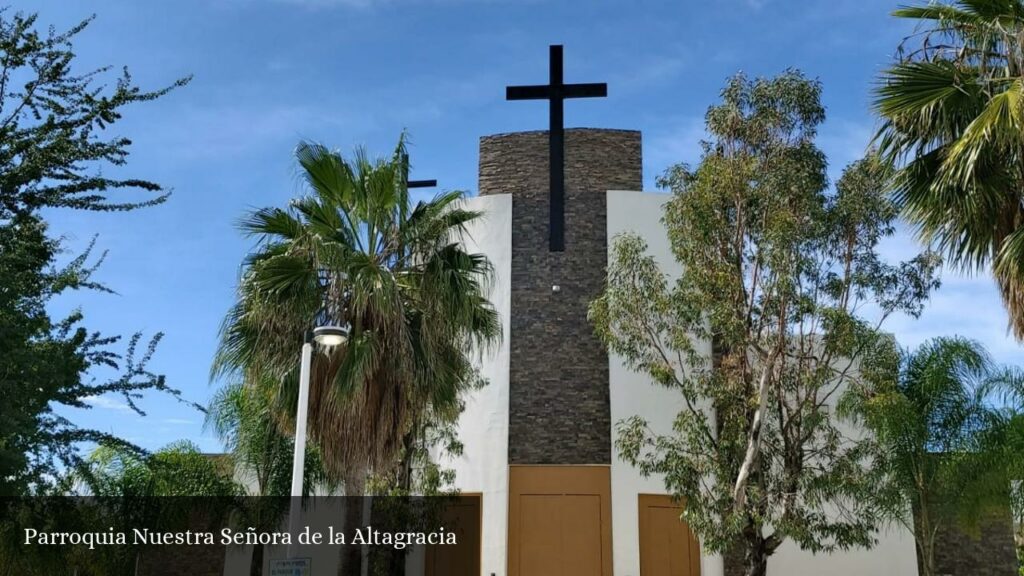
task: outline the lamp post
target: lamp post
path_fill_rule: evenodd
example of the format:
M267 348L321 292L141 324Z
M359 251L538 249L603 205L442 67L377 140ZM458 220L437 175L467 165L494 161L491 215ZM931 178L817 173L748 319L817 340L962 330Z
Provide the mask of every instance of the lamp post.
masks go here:
M298 532L304 474L311 362L314 341L322 346L331 347L341 345L347 340L349 332L348 327L334 326L319 326L305 334L303 345L301 350L299 392L296 420L289 520L289 531L295 538ZM291 556L291 546L289 546L289 556Z

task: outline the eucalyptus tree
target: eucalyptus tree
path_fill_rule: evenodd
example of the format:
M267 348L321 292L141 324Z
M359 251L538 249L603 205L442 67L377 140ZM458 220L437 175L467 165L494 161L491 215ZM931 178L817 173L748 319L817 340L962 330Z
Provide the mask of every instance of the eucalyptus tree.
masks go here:
M1006 510L1015 471L1014 460L1020 458L1013 440L1015 411L1008 411L995 393L1008 391L1022 380L1018 371L997 367L982 346L966 339L953 337L932 340L911 351L903 351L892 359L899 377L895 380L885 377L850 395L851 406L871 431L877 445L871 465L877 476L873 495L885 519L900 524L914 534L922 576L935 576L936 536L940 529L969 528L994 510Z
M295 153L308 192L285 208L264 208L249 214L242 223L243 230L260 241L244 262L236 302L225 319L214 374L240 374L248 381L280 382L277 398L282 422L287 426L297 402L298 351L304 334L317 323L350 326L350 335L340 347L319 347L312 361L308 432L320 450L327 475L344 483L345 495L362 495L368 473L384 474L399 464L404 439L421 416L458 408L463 393L480 380L472 362L474 352L488 349L500 336L499 318L487 298L493 272L487 257L465 251L462 242L467 224L482 216L459 205L463 192L445 192L428 201L412 203L407 186L407 158L403 136L390 158L372 159L360 149L350 159L319 144L301 143ZM357 561L351 557L345 564L352 570Z
M707 139L699 165L671 167L659 183L672 191L662 219L681 275L672 280L658 264L640 237L628 233L613 240L606 291L591 305L591 317L602 340L634 370L679 393L684 406L670 430L652 431L641 414L617 423L616 444L622 458L645 474L662 476L667 490L687 503L683 515L707 552L740 552L748 576L764 575L771 555L788 539L812 553L874 544L874 515L869 498L868 471L863 465L869 444L844 432L833 409L843 390L863 380L862 372L892 350L892 341L880 331L881 322L896 311L917 315L935 282L936 257L926 254L899 265L887 264L877 253L878 242L893 234L896 211L888 197L889 166L873 153L847 167L833 190L828 184L825 155L814 145L817 126L825 119L818 83L793 70L774 78L752 80L740 75L732 78L706 116ZM860 315L866 306L876 309L873 321Z
M882 152L900 164L897 191L905 215L925 241L934 243L952 263L968 270L990 269L1000 288L1014 334L1024 339L1024 141L1020 136L1024 128L1024 3L1019 0L963 0L901 8L893 15L918 21L921 30L901 44L898 62L882 73L877 90L876 110L883 121L878 140Z

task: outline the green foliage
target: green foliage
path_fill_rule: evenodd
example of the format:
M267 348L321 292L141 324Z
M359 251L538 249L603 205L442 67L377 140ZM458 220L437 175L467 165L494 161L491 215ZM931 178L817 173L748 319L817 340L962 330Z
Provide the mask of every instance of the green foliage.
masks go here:
M138 527L157 527L165 531L216 527L235 507L235 498L241 494L241 487L233 481L231 468L214 456L203 454L192 442L180 441L169 445L151 454L140 456L133 451L113 446L101 446L92 453L86 466L77 472L83 491L95 497L79 510L84 526L110 526L127 533ZM97 552L80 550L76 558L88 572L108 574L133 574L140 546L128 544Z
M297 346L314 323L352 326L347 343L332 349L320 347L313 360L310 402L310 433L323 453L325 466L333 478L361 481L367 471L385 473L394 466L406 435L425 413L449 419L461 409L460 395L479 380L471 364L471 350L487 347L501 334L497 315L485 297L492 273L490 263L483 255L464 252L459 243L465 225L479 215L458 207L462 192L444 192L431 201L412 205L406 189L405 145L401 140L391 159L372 160L361 150L350 160L322 146L303 142L295 153L311 193L294 201L288 209L266 208L254 212L241 223L244 230L260 238L259 246L246 260L235 307L227 314L215 373L241 373L251 381L281 381L280 413L290 419L297 399Z
M213 374L239 375L247 382L276 382L276 413L283 422L291 422L297 405L299 344L314 325L350 326L349 339L337 348L317 346L312 362L309 407L309 435L320 451L328 478L343 483L346 496L365 495L368 478L376 491L410 493L415 487L433 491L449 481L445 472L430 462L426 444L455 421L462 409L462 396L481 381L472 364L472 353L489 348L501 335L499 317L487 299L493 271L485 255L465 252L461 244L465 226L480 215L461 207L462 192L445 192L426 202L411 203L407 187L407 157L403 136L390 158L372 159L361 149L351 159L318 144L300 143L295 154L309 192L286 207L258 209L243 220L242 229L259 239L258 247L246 258L235 304L226 317ZM343 551L342 570L358 575L360 556L356 549ZM351 529L360 523L361 510L349 507L343 524Z
M872 469L877 476L872 495L885 519L903 525L915 535L923 576L935 575L935 535L940 528L956 525L973 531L988 512L1006 510L1014 471L1013 461L1021 459L1013 438L1016 415L1002 406L995 393L1020 383L1022 376L1018 371L996 367L981 345L961 338L940 338L925 343L916 350L899 354L898 380L868 378L864 388L851 391L850 406L871 431L877 449L873 450Z
M84 467L76 472L75 477L79 478L83 493L102 498L107 497L121 499L162 497L230 497L240 494L240 488L232 478L232 468L216 456L204 454L193 443L186 441L177 441L151 454L140 455L135 451L115 445L104 445L96 448L88 458Z
M269 532L276 531L290 504L291 477L294 454L294 441L281 428L280 418L276 411L274 384L245 385L238 383L224 386L215 394L208 409L206 423L222 441L229 452L228 460L230 469L240 478L249 497L240 499L234 518L236 524L243 527L252 527ZM318 451L307 444L304 469L303 496L311 496L317 488L329 487ZM256 545L250 561L250 575L261 575L264 549L263 545Z
M905 216L918 230L923 240L934 243L954 264L970 270L991 269L1001 289L1015 335L1024 338L1024 205L1022 199L1024 143L1019 136L1024 127L1024 44L1024 4L1019 0L965 0L946 4L935 3L896 10L894 16L919 20L922 30L903 43L898 62L882 74L877 90L876 109L883 122L878 141L885 156L903 165L897 179L898 196ZM906 44L921 40L920 48Z
M34 31L37 16L0 12L0 279L0 386L4 391L4 402L0 403L0 495L13 495L44 491L62 468L82 463L77 447L82 442L126 443L100 431L82 429L56 413L57 407L89 408L88 398L109 393L121 395L131 408L141 414L135 402L146 389L178 394L145 367L162 335L158 334L145 343L138 332L129 339L124 354L111 349L120 339L84 329L80 310L58 320L50 319L45 306L56 294L75 289L108 290L91 278L103 257L91 260L91 247L62 268L55 264L62 242L47 236L47 227L39 213L43 208L67 208L91 210L126 210L162 202L167 196L158 184L138 179L113 179L102 176L101 167L125 165L130 140L123 137L105 137L102 131L120 119L123 106L160 97L185 79L166 89L146 93L133 85L126 71L111 90L95 84L107 70L74 73L71 39L86 28L88 20L63 33ZM140 202L118 202L107 197L111 191L142 190L152 196ZM96 368L114 369L121 373L107 382L85 376Z
M79 310L58 321L52 320L44 307L51 298L67 290L84 289L106 289L90 279L102 257L90 264L90 249L60 269L54 266L59 243L47 237L45 224L35 216L20 213L6 225L0 225L0 274L4 279L4 289L0 291L0 318L4 327L0 334L0 371L6 398L0 408L0 495L14 495L42 491L63 467L74 467L82 463L77 446L84 441L128 445L106 432L81 428L55 411L58 406L89 409L88 399L105 394L119 394L136 413L145 414L135 403L148 390L161 391L180 399L180 392L169 387L163 377L149 371L147 365L162 335L158 334L145 343L138 332L129 339L125 353L118 353L111 349L121 338L88 331L82 324L83 316ZM97 380L86 376L96 368L117 370L119 374L108 380Z
M873 153L847 167L833 191L828 188L825 157L814 144L817 125L825 118L818 84L791 70L776 78L751 80L741 75L732 78L706 117L709 138L697 169L681 165L669 169L659 183L673 191L663 219L681 274L674 281L662 271L639 237L628 235L614 239L607 289L591 306L591 317L610 350L656 383L678 391L684 403L670 434L652 432L641 415L618 423L616 443L623 458L645 474L663 475L667 489L687 503L683 516L708 551L724 551L738 545L745 554L748 574L764 574L767 558L787 539L813 553L873 544L874 515L866 495L867 472L862 465L867 444L842 432L833 409L841 390L862 381L866 372L886 370L894 353L892 341L879 331L881 320L898 311L916 316L933 286L937 259L928 253L896 266L883 262L877 252L878 242L892 234L896 212L887 195L890 166ZM876 309L873 323L859 313L866 305Z
M230 454L232 464L251 486L249 492L255 496L289 496L294 445L291 438L280 430L275 408L273 386L246 386L242 384L230 384L217 391L208 408L206 423L222 441ZM314 486L319 483L316 466L307 466L309 485ZM311 448L307 458L308 462L316 464L315 450Z
M220 523L233 509L241 488L232 480L230 468L216 458L202 453L190 442L176 442L148 455L141 455L135 450L118 445L103 445L95 449L74 472L62 478L61 485L66 494L75 494L89 497L72 498L62 497L11 499L4 502L3 520L0 524L0 574L47 574L66 573L135 575L137 556L142 547L128 538L125 544L96 546L92 551L85 545L52 547L48 546L24 546L24 528L29 527L43 531L90 533L110 531L131 534L133 529L158 529L162 532L202 528L207 530Z
M0 13L0 220L6 220L14 214L32 212L45 207L63 207L91 210L128 210L163 202L168 197L160 185L143 179L114 179L102 176L96 165L125 166L131 140L125 137L104 137L103 131L121 119L121 110L125 105L157 99L190 80L184 77L165 89L145 92L133 84L127 70L123 70L111 90L94 84L108 72L109 67L75 73L72 39L87 27L91 18L62 33L56 33L52 28L44 35L35 30L37 15L11 14L5 10ZM112 201L108 196L112 190L144 190L151 198L137 202Z

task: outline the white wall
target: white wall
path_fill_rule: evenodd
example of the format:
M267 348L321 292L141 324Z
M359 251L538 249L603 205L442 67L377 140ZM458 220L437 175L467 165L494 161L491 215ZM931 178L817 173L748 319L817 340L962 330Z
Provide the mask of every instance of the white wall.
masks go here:
M815 555L802 551L790 541L783 544L773 557L768 561L768 576L787 576L795 574L826 574L830 576L861 576L869 574L873 576L917 576L918 572L913 537L907 530L895 527L878 534L878 545L869 550L854 550L826 555Z
M632 465L622 461L614 444L616 437L615 426L620 421L631 416L640 415L646 418L653 432L670 434L673 420L682 407L682 400L677 392L653 384L650 379L627 368L620 357L609 354L610 403L613 441L611 472L612 490L613 569L615 576L640 576L638 494L666 494L661 477L643 478ZM678 276L680 269L672 255L665 230L660 222L663 204L670 198L665 194L624 191L608 191L607 196L608 218L609 257L616 236L623 233L635 233L646 241L649 251L666 273L673 277ZM701 557L701 573L705 576L718 576L722 574L722 562L719 555ZM710 346L706 346L706 354L710 354Z
M512 195L492 195L472 198L465 201L465 208L483 212L483 216L468 226L469 237L464 240L467 251L487 254L495 269L495 281L490 300L499 314L503 329L502 343L493 351L478 358L478 365L488 385L471 396L459 421L458 436L464 447L463 456L443 462L456 471L456 486L464 493L481 493L483 518L481 568L482 575L504 576L506 572L508 481L509 350L511 257L511 223Z
M912 535L904 529L893 528L878 534L879 544L870 550L860 550L817 556L802 551L790 541L786 542L769 561L768 576L826 574L830 576L917 576L916 556ZM613 562L615 576L639 576L638 493L666 494L661 477L642 478L635 468L622 461L613 445L612 481ZM681 408L679 393L652 384L649 379L628 369L618 357L609 355L611 417L614 443L616 422L634 415L643 415L655 432L669 433L675 416ZM670 198L666 194L614 191L608 191L608 220L609 252L615 236L626 232L637 234L647 242L649 254L653 255L665 272L674 278L681 271L671 252L665 229L661 221L663 204ZM702 576L720 576L724 573L721 556L702 556ZM710 355L710 346L706 344L703 353Z

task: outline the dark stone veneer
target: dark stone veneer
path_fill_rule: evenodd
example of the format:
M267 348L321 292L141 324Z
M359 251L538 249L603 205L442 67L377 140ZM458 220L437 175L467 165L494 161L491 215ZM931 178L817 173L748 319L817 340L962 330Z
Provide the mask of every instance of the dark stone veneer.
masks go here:
M941 527L936 534L935 549L936 573L941 576L1017 576L1018 572L1015 544L1013 536L1013 521L1008 501L1006 507L987 514L980 520L977 533L970 534L959 528L952 522Z
M586 318L588 304L604 287L607 260L606 191L642 189L641 134L637 131L597 129L566 129L565 138L566 233L564 253L548 251L549 201L548 134L545 130L482 137L480 145L479 195L512 194L509 464L611 464L611 427L607 354Z

